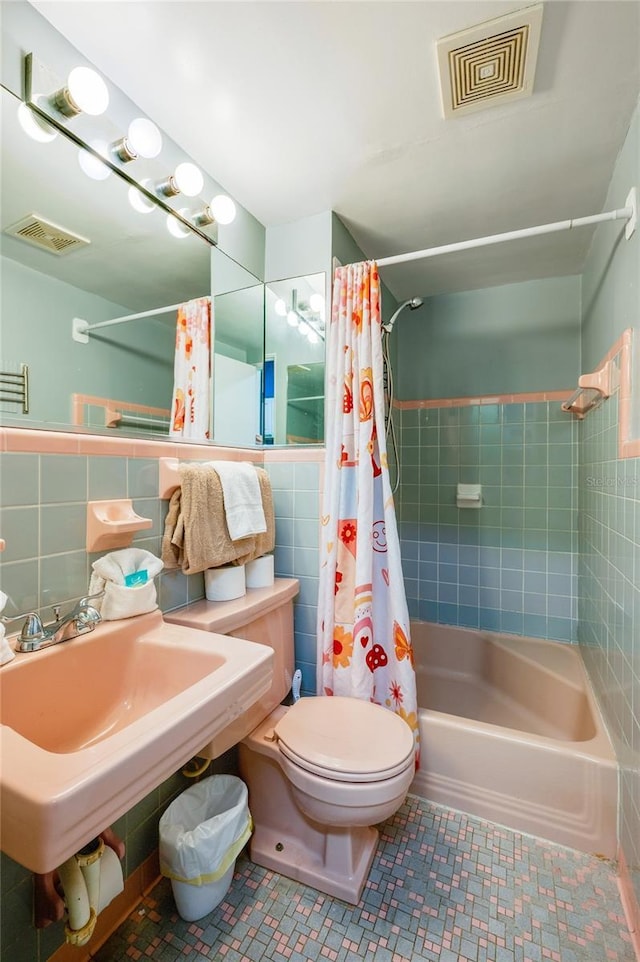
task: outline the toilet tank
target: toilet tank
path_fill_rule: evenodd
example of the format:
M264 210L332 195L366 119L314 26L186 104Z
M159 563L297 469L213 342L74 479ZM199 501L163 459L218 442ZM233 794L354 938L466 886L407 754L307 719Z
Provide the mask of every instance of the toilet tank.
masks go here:
M274 651L273 679L271 687L261 699L224 729L197 754L205 758L216 758L243 739L273 711L290 691L294 669L293 601L299 590L299 582L295 579L275 579L274 584L265 588L247 589L246 595L232 601L216 602L202 600L164 614L164 621L248 640L270 646Z

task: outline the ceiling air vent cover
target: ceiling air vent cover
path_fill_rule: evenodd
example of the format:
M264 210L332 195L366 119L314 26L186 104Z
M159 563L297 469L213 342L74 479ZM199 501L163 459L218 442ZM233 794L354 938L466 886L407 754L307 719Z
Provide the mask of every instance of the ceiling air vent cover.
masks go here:
M541 3L444 37L437 42L437 47L443 112L446 119L532 95L543 8Z
M32 213L5 229L4 233L27 242L37 247L59 256L66 254L79 247L88 245L90 241L82 236L74 234L43 218L39 214Z

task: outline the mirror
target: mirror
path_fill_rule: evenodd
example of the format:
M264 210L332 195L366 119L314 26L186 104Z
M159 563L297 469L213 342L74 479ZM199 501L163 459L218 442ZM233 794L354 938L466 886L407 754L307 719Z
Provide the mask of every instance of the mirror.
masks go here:
M25 134L16 117L20 100L3 87L1 91L2 155L0 246L0 352L3 370L1 415L5 423L63 429L75 425L127 434L166 435L173 383L175 313L159 314L95 331L84 345L71 339L72 319L79 316L90 324L174 304L213 293L216 337L214 368L223 371L229 360L252 368L252 380L260 381L264 323L263 286L254 275L195 233L175 239L165 227L166 214L158 207L145 215L135 212L127 200L128 185L114 173L105 180L92 180L80 169L77 146L60 134L50 143L38 143ZM235 436L240 408L231 398L229 386L214 395L214 426L220 433L217 443L252 444L260 433L259 395L242 424L242 442ZM21 402L7 399L23 362L29 366L29 410L24 413ZM96 400L124 402L119 405L92 403Z
M247 447L262 443L262 380L264 336L264 285L243 268L233 262L216 248L211 251L211 273L214 302L215 345L213 378L214 388L214 413L213 436L216 443Z
M325 272L312 274L266 284L265 303L264 393L263 437L265 444L321 444L324 440L324 391L326 314L325 295Z

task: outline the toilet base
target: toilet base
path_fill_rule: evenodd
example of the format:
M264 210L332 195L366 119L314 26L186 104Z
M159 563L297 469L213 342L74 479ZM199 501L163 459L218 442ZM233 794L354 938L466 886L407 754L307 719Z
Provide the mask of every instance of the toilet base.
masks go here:
M268 827L256 825L249 847L250 858L257 864L294 880L308 885L330 896L355 904L359 903L377 847L379 832L372 827L347 829L335 829L323 835L321 840L326 844L311 846L300 840Z
M270 717L239 745L239 759L240 773L249 790L249 806L254 822L254 832L249 844L249 853L252 860L263 867L313 887L326 894L355 904L359 902L376 850L379 834L375 828L367 826L335 826L321 825L302 812L295 801L291 786L278 763L278 751L273 742L262 737L272 729L283 709L277 709Z

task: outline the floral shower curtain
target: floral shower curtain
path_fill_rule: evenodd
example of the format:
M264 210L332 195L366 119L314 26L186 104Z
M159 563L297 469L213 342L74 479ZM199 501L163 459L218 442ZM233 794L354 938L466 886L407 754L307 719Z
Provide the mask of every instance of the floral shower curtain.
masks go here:
M170 437L194 440L208 440L211 433L211 351L213 318L211 298L199 298L181 305L178 310L176 329L176 345L174 365L174 384L171 410Z
M322 514L318 630L318 692L327 695L349 695L383 705L402 717L413 730L418 760L419 744L416 687L407 606L401 567L399 540L386 455L381 327L380 280L375 262L364 262L335 269L332 314L328 335L326 423L326 468Z

